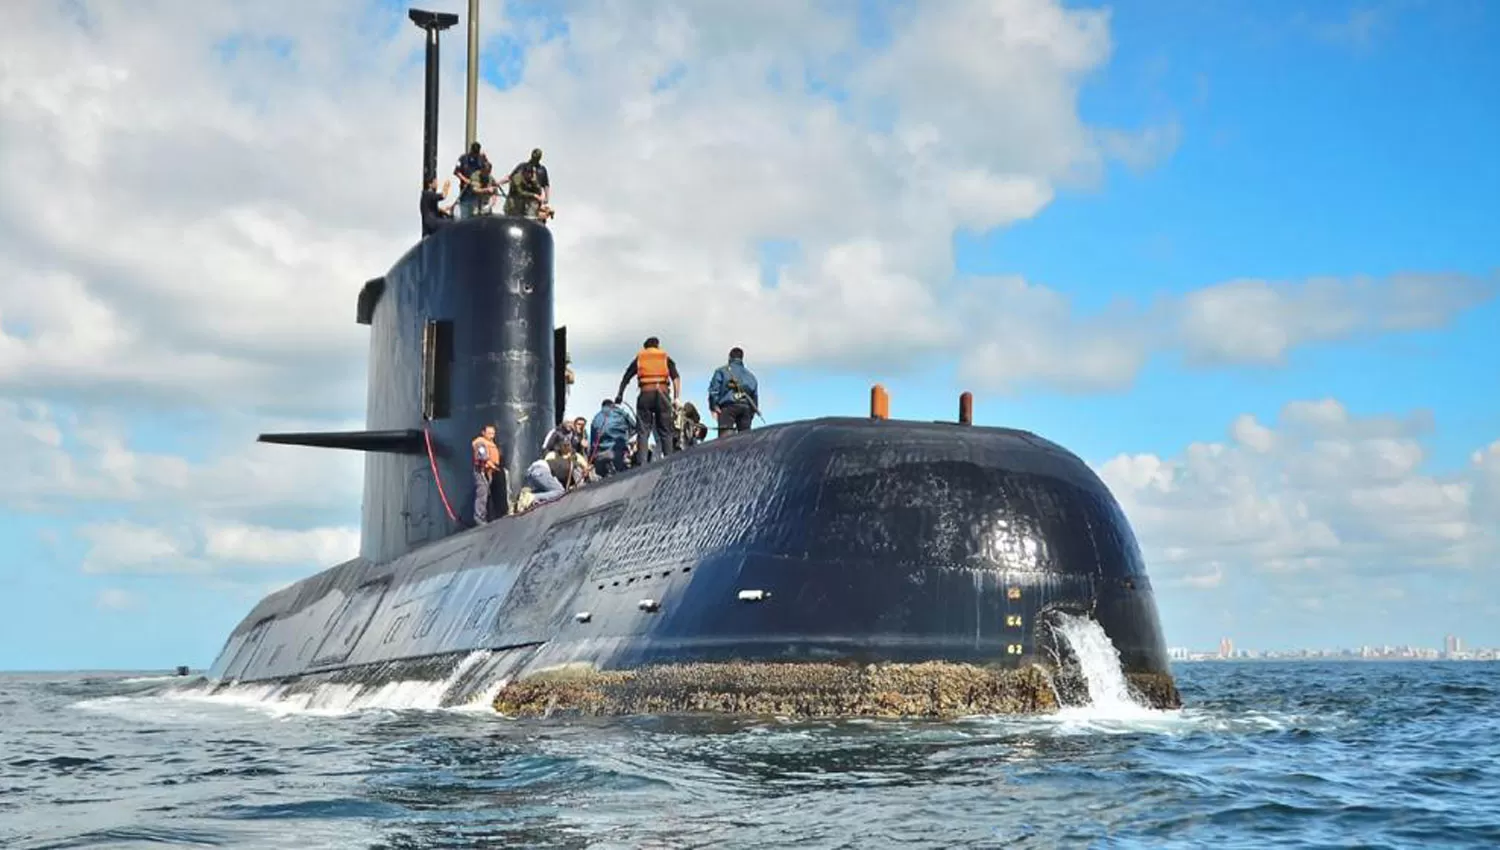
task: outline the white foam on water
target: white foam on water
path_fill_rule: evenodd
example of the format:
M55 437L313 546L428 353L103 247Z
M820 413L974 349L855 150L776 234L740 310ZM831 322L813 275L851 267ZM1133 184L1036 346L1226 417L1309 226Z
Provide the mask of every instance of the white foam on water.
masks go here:
M253 683L237 684L215 690L203 683L148 695L95 698L75 703L75 707L170 721L177 712L175 707L185 703L249 710L274 717L302 715L339 716L367 711L420 710L448 710L470 712L489 711L495 694L505 681L486 683L467 703L442 707L441 702L450 688L491 655L487 649L469 653L443 680L402 680L373 685L326 683L309 687L305 684Z
M1199 725L1196 718L1185 716L1181 710L1158 710L1138 702L1131 693L1121 665L1118 651L1100 624L1090 618L1063 614L1058 617L1056 631L1069 645L1077 660L1088 691L1088 705L1063 707L1053 714L1018 717L991 717L987 721L1062 735L1083 734L1124 734L1146 732L1171 733L1189 731Z
M189 676L179 676L175 674L163 674L159 675L150 675L122 678L117 681L122 684L129 684L152 683L163 682L175 680L189 680L193 678Z

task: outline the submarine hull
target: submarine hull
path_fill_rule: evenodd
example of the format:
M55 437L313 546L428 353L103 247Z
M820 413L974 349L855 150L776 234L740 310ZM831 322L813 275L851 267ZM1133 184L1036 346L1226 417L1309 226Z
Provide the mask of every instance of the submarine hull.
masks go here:
M577 490L526 513L458 533L386 561L356 558L269 596L235 629L209 673L218 684L265 683L291 688L334 682L375 688L402 678L448 682L450 703L484 696L509 713L716 710L814 714L952 714L1047 710L1057 698L1036 670L1059 662L1051 627L1054 613L1085 614L1098 621L1116 646L1124 672L1147 703L1177 706L1152 591L1130 526L1106 487L1078 457L1031 433L1010 429L855 418L828 418L778 425L713 441Z

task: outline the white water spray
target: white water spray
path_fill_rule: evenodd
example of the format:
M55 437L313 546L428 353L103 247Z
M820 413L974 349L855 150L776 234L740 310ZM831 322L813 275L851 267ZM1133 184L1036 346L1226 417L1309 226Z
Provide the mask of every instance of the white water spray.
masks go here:
M1133 699L1124 675L1117 649L1099 623L1087 617L1064 614L1058 614L1056 631L1068 643L1076 657L1087 687L1090 703L1089 713L1104 716L1138 715L1152 710Z
M486 682L464 703L442 707L448 692L478 665L488 660L492 652L480 649L463 658L450 673L437 680L411 679L364 685L351 683L285 684L244 683L211 690L202 684L171 690L145 698L149 702L195 702L254 709L274 716L309 715L336 716L370 710L407 710L490 711L494 695L506 683L504 678ZM85 708L118 708L120 704L141 702L137 697L107 697L78 703Z

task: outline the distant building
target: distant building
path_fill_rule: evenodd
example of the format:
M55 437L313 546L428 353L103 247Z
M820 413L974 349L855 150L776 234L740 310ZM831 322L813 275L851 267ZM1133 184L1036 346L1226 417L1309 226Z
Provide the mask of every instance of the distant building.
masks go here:
M1461 640L1458 636L1452 635L1446 635L1444 641L1444 655L1450 657L1460 654L1462 651L1462 645Z
M1233 641L1227 637L1221 638L1219 649L1219 658L1233 658Z

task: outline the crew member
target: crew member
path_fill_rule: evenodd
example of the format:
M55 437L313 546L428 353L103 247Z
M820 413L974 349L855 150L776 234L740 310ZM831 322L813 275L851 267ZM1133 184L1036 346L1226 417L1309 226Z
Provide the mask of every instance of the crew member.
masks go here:
M743 363L743 349L734 346L729 352L727 363L714 371L708 392L710 411L716 418L720 437L751 429L753 417L759 412L758 383L755 376Z
M606 398L602 401L600 409L590 425L590 452L596 473L602 478L625 469L630 451L630 436L638 430L638 423L628 407L616 404L613 399Z
M565 443L557 450L546 454L544 458L553 474L569 491L597 479L587 458L574 450L571 443Z
M587 430L588 422L583 416L577 416L572 421L572 440L575 454L582 456L587 456Z
M658 338L653 336L645 340L642 348L624 372L615 399L616 404L621 403L625 388L632 377L636 377L639 385L636 407L639 429L636 457L637 465L645 462L650 458L648 442L653 429L656 436L657 454L663 458L672 452L675 426L673 398L681 398L681 380L675 361L660 347ZM667 390L669 381L673 392L669 397Z
M475 215L488 215L492 213L499 190L493 175L491 164L486 160L477 173L471 176L470 187L476 198L475 207Z
M452 174L460 180L460 190L457 206L459 218L464 219L472 217L478 213L482 197L474 191L473 179L489 161L482 151L480 143L476 141L470 144L468 152L460 157Z
M575 434L573 433L574 421L565 419L548 433L541 448L543 453L554 452L562 443L572 443L576 445Z
M526 485L531 497L527 502L527 507L546 503L564 496L567 491L580 485L587 479L588 469L583 459L573 454L571 443L563 442L558 451L550 452L527 467Z
M492 486L495 474L500 469L501 453L495 441L496 428L491 424L486 424L479 435L472 442L472 461L475 491L474 508L474 521L476 525L481 525L489 521L493 503L492 494Z
M676 423L677 450L692 447L707 437L708 428L702 424L700 412L691 401L687 401L677 408Z
M451 181L445 180L439 192L436 177L428 182L421 195L419 207L421 216L422 236L427 237L453 222L452 209L457 199L445 206L441 203L450 190Z
M550 180L546 167L541 164L542 150L536 147L531 153L529 160L518 164L507 177L499 182L510 186L504 210L506 216L522 216L534 219L538 218L542 206L546 205L550 194Z

